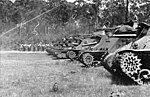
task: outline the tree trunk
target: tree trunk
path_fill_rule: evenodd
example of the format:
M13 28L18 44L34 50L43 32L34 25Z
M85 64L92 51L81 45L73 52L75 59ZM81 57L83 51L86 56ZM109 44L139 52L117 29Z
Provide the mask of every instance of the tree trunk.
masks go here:
M128 12L129 0L126 0L126 9L125 22L129 21L128 20Z

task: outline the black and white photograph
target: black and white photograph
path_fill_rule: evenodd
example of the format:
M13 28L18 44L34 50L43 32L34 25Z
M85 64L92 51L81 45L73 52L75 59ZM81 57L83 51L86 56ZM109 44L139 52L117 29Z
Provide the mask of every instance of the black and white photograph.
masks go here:
M150 0L0 0L0 97L150 97L150 23Z

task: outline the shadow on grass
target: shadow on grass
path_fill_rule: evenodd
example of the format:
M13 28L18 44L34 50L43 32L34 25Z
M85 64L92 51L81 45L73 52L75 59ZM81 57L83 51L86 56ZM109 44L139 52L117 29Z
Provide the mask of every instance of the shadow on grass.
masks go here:
M52 58L52 60L63 60L68 58L60 58L51 54L47 54L48 56Z
M115 76L117 75L113 75L111 76L112 82L111 84L124 85L128 86L129 85L137 85L133 80L126 75L119 75Z
M91 67L83 65L80 67L85 68L91 68Z
M104 70L106 69L100 69L99 74L99 76L104 77L110 79L111 79L111 83L109 84L123 85L127 85L125 86L132 85L137 85L137 83L135 82L130 78L126 75L125 74L119 75L114 75L106 71ZM101 68L99 67L89 67L84 65L80 66L82 67L84 71L89 69L92 68Z
M48 56L51 56L52 54L47 53Z
M51 60L63 60L67 58L61 58L53 57L54 56L50 57L53 59Z

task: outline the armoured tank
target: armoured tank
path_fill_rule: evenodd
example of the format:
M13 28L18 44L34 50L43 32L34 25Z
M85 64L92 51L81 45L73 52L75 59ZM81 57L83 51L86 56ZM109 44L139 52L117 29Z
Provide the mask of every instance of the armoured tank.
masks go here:
M79 51L84 50L89 48L89 46L92 46L96 44L100 41L101 37L102 36L92 35L91 35L85 38L84 36L84 39L79 39L81 40L80 43L75 41L71 43L75 46L62 48L57 48L53 46L50 47L46 49L47 52L57 58L67 58L74 59L76 56L78 52L79 54Z
M110 33L112 33L110 37L109 33L108 35L104 35L101 39L101 41L96 45L87 50L83 51L79 56L78 60L82 63L85 64L83 65L88 67L93 66L100 66L104 59L108 54L113 52L117 49L129 43L133 40L134 40L136 36L135 31L136 33L136 29L132 29L132 28L127 30L127 31L122 32L124 33L119 33L119 31L117 31L121 28L119 28L113 32ZM108 30L106 34L110 32Z
M99 43L101 40L102 35L91 35L91 36L82 40L81 44L77 46L74 48L70 49L66 49L62 51L62 53L66 53L66 57L69 59L73 60L77 58L78 58L78 56L81 52L91 48L92 47Z
M131 80L135 83L140 85L146 83L148 83L150 80L150 61L150 25L149 25L145 23L139 23L138 26L136 33L136 39L127 45L124 46L118 49L113 53L108 54L105 58L103 64L104 68L109 71L112 75L117 76L123 76L130 79Z
M80 44L81 40L80 38L77 38L77 36L71 36L67 37L64 37L55 41L52 41L51 46L52 48L61 49L72 47L76 46Z

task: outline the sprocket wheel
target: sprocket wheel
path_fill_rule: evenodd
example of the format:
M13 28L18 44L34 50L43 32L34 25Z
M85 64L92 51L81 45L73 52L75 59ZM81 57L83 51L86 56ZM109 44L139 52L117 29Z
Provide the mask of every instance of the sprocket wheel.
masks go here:
M83 56L83 63L87 66L91 66L94 60L94 57L89 53L85 53Z
M136 78L135 75L138 75L140 70L141 70L140 66L143 64L140 63L141 59L137 59L139 58L132 53L130 52L126 52L128 53L123 53L120 61L120 66L123 72L126 74L132 79L139 84L142 82Z
M73 51L68 51L67 54L68 58L73 59L76 57L76 53Z

